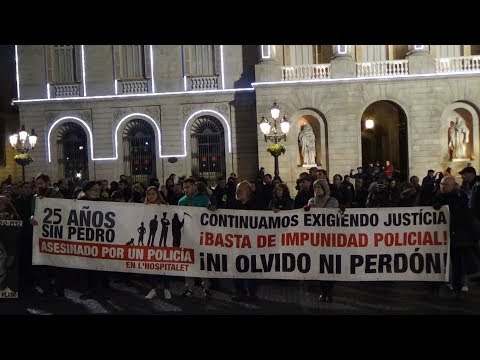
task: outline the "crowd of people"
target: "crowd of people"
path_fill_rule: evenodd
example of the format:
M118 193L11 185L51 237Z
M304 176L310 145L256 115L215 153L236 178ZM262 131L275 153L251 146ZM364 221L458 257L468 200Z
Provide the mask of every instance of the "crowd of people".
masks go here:
M123 175L116 181L101 180L95 181L87 180L77 185L65 177L53 183L46 174L40 174L30 181L13 184L10 177L0 185L0 194L4 199L0 204L0 217L22 219L25 223L19 265L22 291L30 291L38 287L46 294L55 294L60 297L64 296L65 273L63 268L43 266L31 267L33 226L38 224L34 216L35 198L50 197L91 201L107 201L143 203L148 206L169 205L204 207L213 211L220 209L279 211L298 209L308 211L312 208L338 208L343 212L346 208L379 207L429 206L436 208L446 204L450 206L451 220L451 244L452 274L451 287L457 298L467 290L467 275L477 272L478 244L480 233L480 178L473 167L468 166L459 173L463 180L460 186L448 167L444 172L429 170L420 184L418 176L412 175L408 181L401 182L392 164L387 160L384 166L370 164L366 169L360 166L346 175L335 174L331 183L326 170L311 167L308 172L302 172L296 182L296 195L292 196L290 188L278 177L273 177L260 167L255 179L241 179L232 172L228 178L218 177L215 184L205 178L181 177L171 174L162 186L157 178L152 178L148 184L138 183L130 184L127 176ZM107 297L105 290L114 277L130 275L89 270L84 272L86 285L82 298ZM258 280L248 279L235 279L233 283L235 288L234 301L255 301ZM152 289L145 295L145 299L152 299L162 293L166 300L173 298L169 289L169 276L152 275L148 278ZM334 285L332 281L312 282L308 284L319 290L319 301L331 302ZM205 278L199 280L205 300L209 299L212 280ZM192 297L195 279L186 277L184 297Z

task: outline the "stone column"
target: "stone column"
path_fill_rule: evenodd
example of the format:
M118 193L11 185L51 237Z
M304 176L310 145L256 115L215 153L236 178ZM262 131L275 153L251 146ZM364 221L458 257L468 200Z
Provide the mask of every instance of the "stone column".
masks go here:
M331 78L345 78L356 77L356 61L352 57L352 45L333 45L333 57L331 61L330 74L331 72Z
M433 58L430 53L430 49L429 45L409 45L409 50L407 54L409 74L418 74L435 73L435 62Z
M258 82L275 81L279 81L282 79L282 75L281 68L278 62L276 54L276 45L258 45L258 61L255 67L255 81Z
M258 63L268 62L273 61L277 61L276 50L276 46L274 45L259 45L258 48Z

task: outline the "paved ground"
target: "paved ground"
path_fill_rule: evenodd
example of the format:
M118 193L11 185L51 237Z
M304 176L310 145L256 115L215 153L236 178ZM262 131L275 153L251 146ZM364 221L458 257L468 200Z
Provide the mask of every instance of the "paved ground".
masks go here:
M333 303L322 303L318 301L318 295L314 289L308 290L296 281L279 281L267 280L260 283L258 289L259 300L253 303L231 301L231 283L227 280L218 280L210 301L205 302L202 297L200 288L195 288L194 298L186 299L182 297L183 283L181 278L172 278L171 287L173 298L165 301L162 296L146 301L145 296L151 288L147 279L140 276L132 279L120 279L110 281L111 287L106 293L108 298L102 298L83 300L79 298L82 293L76 286L67 285L64 298L53 296L46 296L36 293L16 299L0 299L0 314L9 315L27 314L44 315L52 314L60 315L108 314L148 315L152 314L187 315L203 315L207 314L230 315L260 314L271 315L383 315L387 314L404 315L420 314L449 315L467 315L480 314L480 284L474 283L470 284L469 290L461 300L456 300L446 286L442 284L440 294L433 296L428 283L400 282L340 282L335 285Z

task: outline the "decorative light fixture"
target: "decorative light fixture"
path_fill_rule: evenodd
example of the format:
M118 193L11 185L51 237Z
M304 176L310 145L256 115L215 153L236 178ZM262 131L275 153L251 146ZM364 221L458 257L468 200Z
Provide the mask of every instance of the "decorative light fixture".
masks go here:
M371 118L369 118L365 120L365 128L368 129L373 129L375 125L374 120Z
M31 150L33 150L37 142L37 137L33 128L29 135L25 128L25 125L22 125L21 130L17 133L12 134L9 138L12 148L19 152L19 154L15 155L14 159L16 163L22 166L22 181L25 181L25 166L31 163L33 160L28 153Z
M280 113L280 109L275 101L270 109L271 115L272 120L267 119L266 117L262 116L259 122L259 126L264 136L266 142L269 140L275 143L267 149L275 159L275 164L274 175L279 178L279 172L278 157L285 152L285 146L278 144L281 139L286 140L286 138L290 128L290 122L285 114L281 121L278 120ZM279 121L280 123L280 130L279 132L278 125Z

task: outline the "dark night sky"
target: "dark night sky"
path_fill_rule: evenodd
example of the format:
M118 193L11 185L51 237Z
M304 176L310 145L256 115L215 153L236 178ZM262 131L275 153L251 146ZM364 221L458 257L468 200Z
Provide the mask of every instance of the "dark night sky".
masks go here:
M17 96L16 91L15 56L14 49L14 45L0 45L0 112L5 112L12 111L11 100Z

